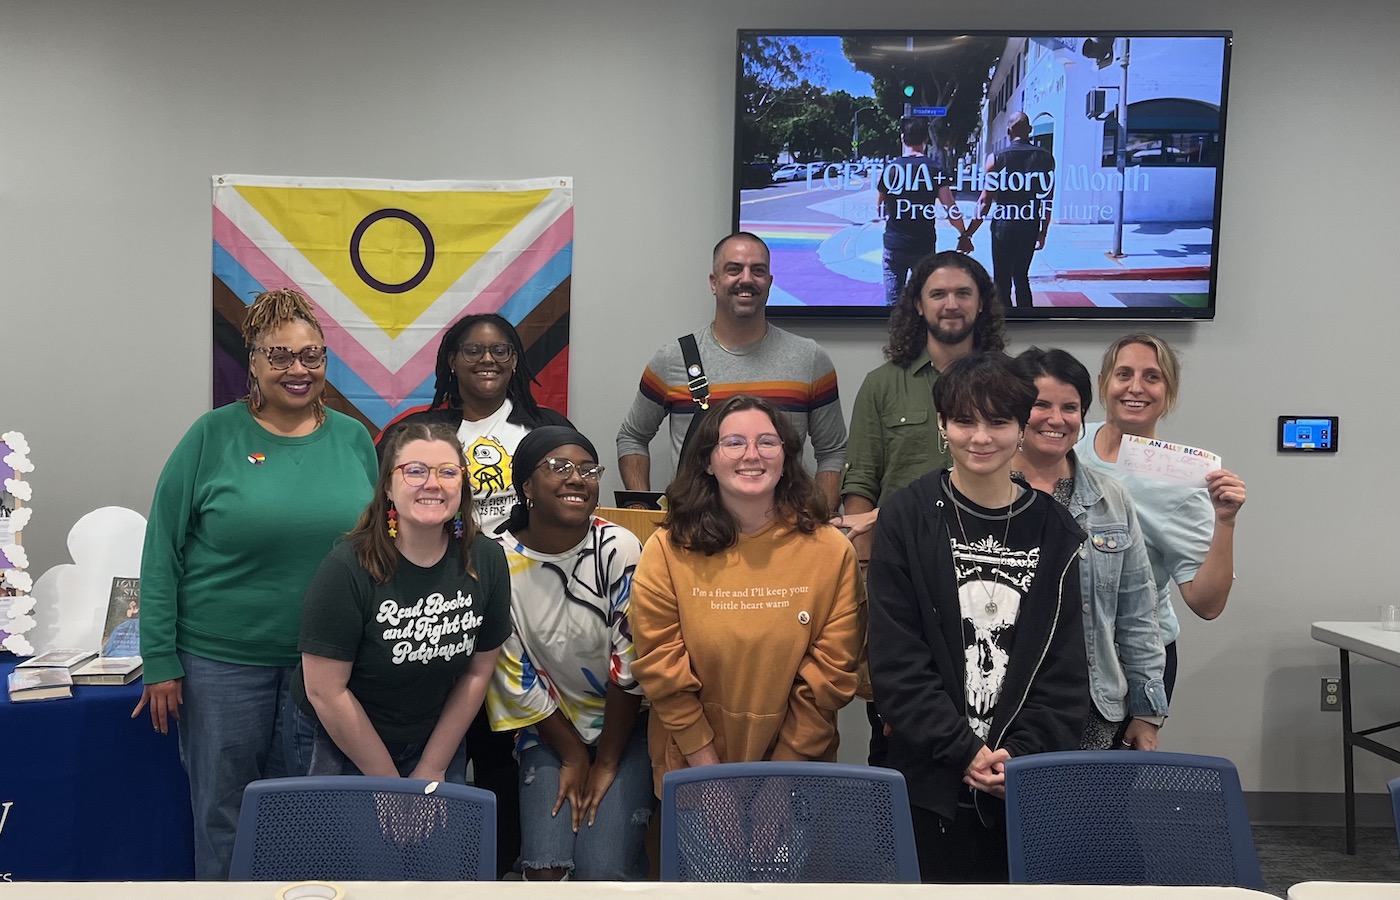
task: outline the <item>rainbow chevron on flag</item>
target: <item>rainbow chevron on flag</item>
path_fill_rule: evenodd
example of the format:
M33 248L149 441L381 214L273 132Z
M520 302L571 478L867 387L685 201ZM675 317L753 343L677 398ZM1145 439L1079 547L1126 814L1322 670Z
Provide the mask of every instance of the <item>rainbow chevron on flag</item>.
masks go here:
M247 395L247 351L239 332L247 306L262 291L291 286L309 297L325 333L328 350L326 403L357 418L375 433L396 416L431 401L437 348L446 329L466 313L497 312L516 325L526 346L526 362L537 375L536 396L541 404L566 413L573 228L573 185L569 177L493 182L404 182L383 180L224 175L213 179L214 406L220 406Z

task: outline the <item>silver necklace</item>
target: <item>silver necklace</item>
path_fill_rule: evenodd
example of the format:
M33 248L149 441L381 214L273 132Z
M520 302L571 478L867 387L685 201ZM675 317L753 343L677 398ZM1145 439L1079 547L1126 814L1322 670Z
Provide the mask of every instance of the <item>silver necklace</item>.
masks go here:
M1005 568L1007 557L1002 551L1006 549L1012 515L1012 506L1015 500L1016 486L1014 482L1009 482L1011 491L1006 509L1006 523L1000 549L996 554L999 565ZM984 608L985 613L990 616L997 613L998 607L991 588L988 584L992 578L978 580L987 598ZM972 549L961 517L959 505L954 497L952 504L964 544L971 553Z
M747 345L747 349L741 350L732 349L720 341L715 333L713 322L710 327L710 331L712 339L719 348L728 355L739 357L746 356L753 352L754 349L765 340L768 335L768 330L766 324L764 334L758 341L751 345Z

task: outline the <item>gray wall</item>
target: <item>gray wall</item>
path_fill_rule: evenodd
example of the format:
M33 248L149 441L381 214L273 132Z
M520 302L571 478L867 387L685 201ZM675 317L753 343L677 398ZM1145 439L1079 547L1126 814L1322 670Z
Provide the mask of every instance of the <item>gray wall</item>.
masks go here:
M1185 353L1184 407L1165 424L1165 437L1215 449L1250 485L1237 540L1238 583L1226 614L1215 623L1183 620L1181 685L1163 746L1225 755L1238 762L1247 790L1324 793L1340 789L1338 717L1317 711L1318 676L1336 671L1336 656L1307 637L1311 620L1369 618L1396 590L1378 562L1394 550L1392 454L1398 435L1388 366L1400 318L1393 273L1400 206L1400 7L1391 0L1183 0L1166 6L1082 0L1061 4L992 0L933 17L930 6L871 0L845 8L783 0L702 3L647 0L484 2L87 2L2 0L0 13L0 427L24 430L34 450L35 519L25 533L35 573L68 560L63 537L82 512L111 503L145 511L164 456L210 401L210 184L212 173L332 175L424 179L573 175L577 181L571 415L602 446L610 441L645 361L656 346L708 320L708 249L729 223L734 29L742 27L1195 28L1235 31L1218 319L1158 328ZM878 364L883 327L811 324L793 329L823 341L835 359L848 405L864 373ZM1279 413L1340 414L1343 451L1335 457L1278 457L1272 447ZM1091 365L1122 326L1047 324L1013 329L1014 347L1063 345ZM1383 714L1380 695L1395 696L1393 673L1361 665L1365 713ZM1395 767L1365 760L1358 772L1365 789L1379 791ZM847 752L856 755L861 729L851 727Z

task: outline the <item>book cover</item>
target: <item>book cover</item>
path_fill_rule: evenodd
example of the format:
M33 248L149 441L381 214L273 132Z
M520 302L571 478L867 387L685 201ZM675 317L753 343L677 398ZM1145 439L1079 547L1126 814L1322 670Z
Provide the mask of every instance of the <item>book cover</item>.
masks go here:
M52 668L71 669L98 656L95 651L67 648L51 650L31 658L17 665L15 669Z
M17 669L8 675L8 690L11 702L21 702L33 700L55 699L71 697L72 678L66 668L34 668L26 670Z
M139 629L139 616L140 598L139 577L113 577L101 643L101 656L123 658L140 657Z
M71 676L74 685L125 685L133 681L141 674L143 664L140 657L98 657L73 670Z

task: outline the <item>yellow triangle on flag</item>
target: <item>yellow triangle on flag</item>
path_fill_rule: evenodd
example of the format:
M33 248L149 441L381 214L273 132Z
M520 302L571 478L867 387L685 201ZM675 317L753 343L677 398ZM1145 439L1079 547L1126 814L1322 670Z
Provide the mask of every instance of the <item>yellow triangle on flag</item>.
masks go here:
M397 337L549 194L548 190L508 191L404 191L240 185L234 189L294 247L390 337Z

